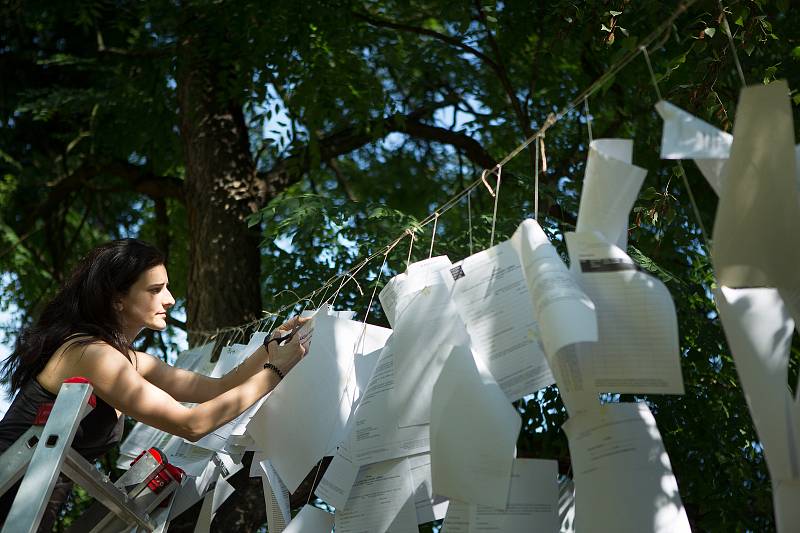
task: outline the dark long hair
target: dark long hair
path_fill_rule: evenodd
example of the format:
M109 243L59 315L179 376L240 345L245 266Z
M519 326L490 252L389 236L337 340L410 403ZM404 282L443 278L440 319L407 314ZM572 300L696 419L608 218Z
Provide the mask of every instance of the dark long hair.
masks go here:
M136 239L121 239L96 247L80 260L54 298L47 304L38 320L31 326L22 330L17 340L14 351L5 361L2 369L3 381L10 382L12 390L16 391L41 372L54 352L72 335L80 334L89 337L75 342L85 345L98 340L104 341L129 358L130 343L123 335L118 315L113 308L114 299L125 294L144 271L164 263L164 255L150 244Z

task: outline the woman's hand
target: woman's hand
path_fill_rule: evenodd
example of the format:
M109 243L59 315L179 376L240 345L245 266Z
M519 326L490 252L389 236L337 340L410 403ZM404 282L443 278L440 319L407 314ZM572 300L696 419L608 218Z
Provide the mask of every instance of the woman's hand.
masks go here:
M274 365L284 374L288 373L302 358L305 353L305 348L301 345L299 336L295 335L288 343L282 346L275 344L270 344L267 354L267 362Z
M305 348L301 343L300 333L297 331L290 341L281 347L278 343L268 343L267 362L273 364L284 374L288 373L302 358L305 353ZM283 337L309 320L309 318L294 317L276 329L271 336L272 339Z

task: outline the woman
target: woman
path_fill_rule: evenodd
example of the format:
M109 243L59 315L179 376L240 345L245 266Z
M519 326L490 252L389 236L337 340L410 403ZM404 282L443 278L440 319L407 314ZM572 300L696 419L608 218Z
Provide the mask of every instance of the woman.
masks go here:
M72 447L92 462L120 440L123 427L123 413L151 426L190 440L195 441L233 419L275 387L283 374L290 370L305 354L297 334L284 347L271 342L269 349L262 347L235 369L221 378L212 378L170 366L156 357L132 349L131 344L142 329L162 330L166 328L167 311L176 303L169 290L163 255L151 245L135 239L122 239L97 247L81 260L53 300L47 305L36 324L21 333L13 352L3 365L4 377L18 393L0 424L0 454L30 427L40 404L53 402L63 380L76 376L88 378L98 399L96 408L82 421ZM57 484L39 530L49 532L72 485L62 476ZM16 492L15 486L0 499L0 523L5 520ZM296 317L277 329L283 331L295 327L299 321ZM181 402L197 403L193 408L184 407Z

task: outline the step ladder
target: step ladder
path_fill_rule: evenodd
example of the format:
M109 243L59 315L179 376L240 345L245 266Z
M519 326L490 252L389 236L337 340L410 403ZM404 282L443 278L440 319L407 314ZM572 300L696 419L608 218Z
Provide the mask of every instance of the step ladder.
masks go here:
M168 527L171 504L177 489L185 478L181 470L169 464L164 455L154 447L142 453L127 472L115 484L71 447L81 420L94 408L96 401L91 383L87 379L78 377L65 380L54 403L40 406L35 422L19 439L0 456L0 496L23 478L1 533L36 532L60 472L81 486L97 501L70 530L77 532L106 533L131 530L161 533ZM167 509L157 509L165 503ZM155 510L157 515L156 519L151 515Z

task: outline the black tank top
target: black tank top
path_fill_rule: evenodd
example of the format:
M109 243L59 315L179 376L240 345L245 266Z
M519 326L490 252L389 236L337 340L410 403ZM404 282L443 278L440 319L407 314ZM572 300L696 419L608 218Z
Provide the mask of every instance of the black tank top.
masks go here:
M118 417L115 409L97 396L96 407L82 420L73 442L73 448L89 461L93 461L101 456L120 441L124 427L124 415ZM38 409L41 404L55 401L56 396L44 388L34 377L21 388L0 423L0 454L9 448L33 423Z

